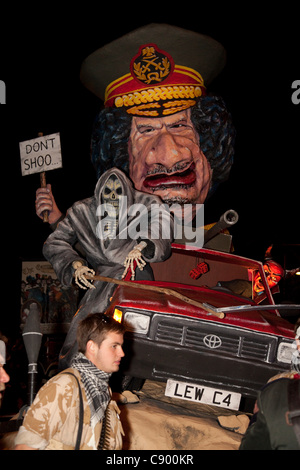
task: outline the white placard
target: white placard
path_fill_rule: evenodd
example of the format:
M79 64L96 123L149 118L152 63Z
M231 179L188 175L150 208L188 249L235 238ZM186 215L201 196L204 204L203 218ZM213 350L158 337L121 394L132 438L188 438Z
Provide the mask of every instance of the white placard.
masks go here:
M57 169L62 167L62 162L60 138L60 133L43 136L37 138L19 143L20 150L21 166L22 176Z
M170 379L168 379L165 391L165 396L186 400L194 402L226 408L234 410L238 410L241 398L241 394L239 393L222 390L196 384L181 382Z

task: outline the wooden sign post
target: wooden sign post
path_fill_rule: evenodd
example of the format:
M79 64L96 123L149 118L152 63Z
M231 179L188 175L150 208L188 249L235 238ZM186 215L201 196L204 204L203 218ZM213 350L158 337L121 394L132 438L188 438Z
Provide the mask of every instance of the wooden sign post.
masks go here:
M46 178L46 172L44 171L40 173L40 180L41 188L45 188L47 187ZM43 221L44 223L48 223L48 214L49 216L48 210L45 210L43 213ZM42 137L44 133L40 132L38 133L38 137Z

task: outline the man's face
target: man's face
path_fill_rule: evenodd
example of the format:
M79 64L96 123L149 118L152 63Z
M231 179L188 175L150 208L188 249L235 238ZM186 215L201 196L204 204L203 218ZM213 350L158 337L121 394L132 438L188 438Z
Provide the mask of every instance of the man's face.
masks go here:
M148 193L154 194L161 197L165 203L204 203L210 186L211 176L211 171L209 163L199 147L199 138L192 123L190 109L162 118L133 117L128 147L129 155L129 173L136 189Z
M109 332L106 337L103 341L99 346L94 343L95 347L95 350L92 357L88 357L94 364L97 368L107 373L112 373L118 371L119 369L121 358L125 355L122 348L123 342L123 335L115 332Z
M2 397L2 393L5 389L5 384L9 382L10 378L9 376L4 369L2 364L0 364L0 409L1 407Z

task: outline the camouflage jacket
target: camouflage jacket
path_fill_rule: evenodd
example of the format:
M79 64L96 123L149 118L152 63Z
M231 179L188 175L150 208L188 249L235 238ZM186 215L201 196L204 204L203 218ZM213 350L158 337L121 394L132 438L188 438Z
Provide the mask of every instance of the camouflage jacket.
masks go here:
M68 374L60 373L48 381L39 391L34 401L27 412L23 423L16 437L15 444L23 444L41 450L70 450L74 449L76 441L79 422L79 393L77 381L74 377ZM81 382L79 372L74 369L67 369L78 377L80 384L83 398L84 412L83 427L80 450L97 450L102 425L98 421L93 429L90 424L91 413L87 400L84 388Z

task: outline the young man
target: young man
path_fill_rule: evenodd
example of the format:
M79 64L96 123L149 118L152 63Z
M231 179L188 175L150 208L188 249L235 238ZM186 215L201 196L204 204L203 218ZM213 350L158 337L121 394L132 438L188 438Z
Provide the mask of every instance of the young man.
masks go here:
M79 389L76 376L79 382L82 394L84 411L82 435L79 450L97 450L101 433L103 419L111 397L108 381L112 373L118 371L121 359L125 355L122 348L124 331L124 326L105 314L94 313L89 315L78 324L77 337L79 350L72 362L71 367L49 380L40 390L25 417L23 425L20 429L16 438L16 450L71 450L75 448L79 424Z

